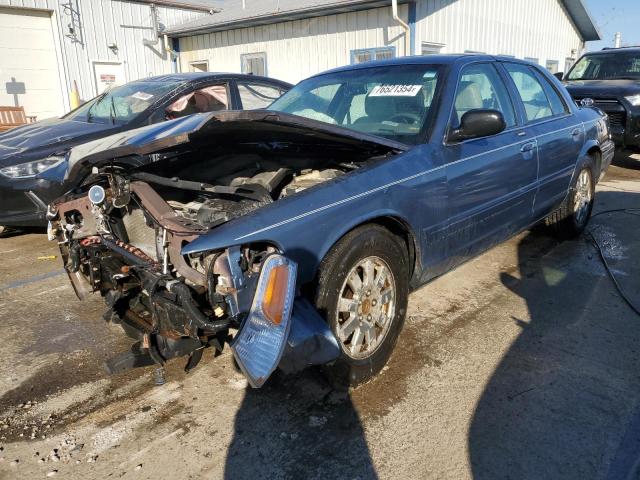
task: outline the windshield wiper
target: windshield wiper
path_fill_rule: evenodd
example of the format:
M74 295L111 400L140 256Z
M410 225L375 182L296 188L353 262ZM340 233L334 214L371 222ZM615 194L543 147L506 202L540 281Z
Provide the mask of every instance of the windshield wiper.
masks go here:
M110 117L112 125L115 124L116 111L115 106L114 99L112 95L110 98L111 102L111 106Z
M89 108L87 112L87 122L91 124L91 120L93 117L92 110L105 98L108 93L108 90L105 90L103 93L98 96L94 102Z

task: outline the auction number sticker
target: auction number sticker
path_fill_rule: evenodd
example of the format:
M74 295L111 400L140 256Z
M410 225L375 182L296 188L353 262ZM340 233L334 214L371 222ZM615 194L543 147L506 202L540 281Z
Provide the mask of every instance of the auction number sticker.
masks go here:
M373 88L369 94L369 96L373 97L390 96L416 96L420 91L423 85L413 85L387 84L383 84Z
M154 95L139 91L131 95L131 97L142 101L146 101L152 98L153 98Z

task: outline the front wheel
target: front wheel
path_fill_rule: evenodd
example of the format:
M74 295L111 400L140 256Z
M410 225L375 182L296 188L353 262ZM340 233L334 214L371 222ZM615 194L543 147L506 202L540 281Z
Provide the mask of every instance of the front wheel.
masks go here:
M336 244L322 262L319 273L315 301L317 309L324 314L341 347L341 354L334 364L325 367L325 372L336 387L353 386L369 380L381 370L389 359L405 319L408 298L409 262L405 242L378 225L370 225L354 229Z
M583 232L587 225L590 218L594 202L595 186L593 180L592 170L589 165L584 165L578 173L571 186L567 196L559 209L554 212L545 219L545 224L559 237L563 239L568 239L577 237Z

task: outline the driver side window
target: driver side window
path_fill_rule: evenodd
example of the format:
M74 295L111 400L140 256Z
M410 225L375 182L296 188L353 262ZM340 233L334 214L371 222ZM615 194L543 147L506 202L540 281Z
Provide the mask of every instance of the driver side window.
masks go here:
M173 119L197 113L203 113L224 110L228 109L229 104L226 84L213 85L193 91L179 98L166 108L166 115L167 119Z
M489 64L473 64L464 68L459 81L454 106L452 125L458 126L463 115L469 111L479 109L489 109L501 111L508 129L516 124L514 109L506 88L501 78L493 66Z

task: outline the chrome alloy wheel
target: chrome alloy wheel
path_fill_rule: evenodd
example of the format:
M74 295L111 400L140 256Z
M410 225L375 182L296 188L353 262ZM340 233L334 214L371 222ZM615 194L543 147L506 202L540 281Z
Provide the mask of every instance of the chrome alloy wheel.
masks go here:
M361 359L369 357L380 345L386 336L395 314L395 305L396 285L392 271L385 261L376 256L369 256L359 261L348 274L341 288L337 311L337 336L342 345L343 350L350 358Z
M583 169L580 173L576 183L574 199L574 212L576 221L578 225L582 225L586 219L592 198L591 177L587 169Z

